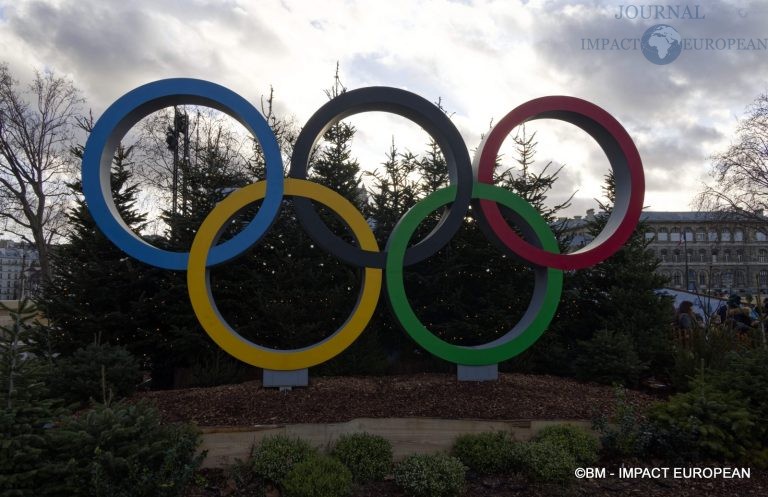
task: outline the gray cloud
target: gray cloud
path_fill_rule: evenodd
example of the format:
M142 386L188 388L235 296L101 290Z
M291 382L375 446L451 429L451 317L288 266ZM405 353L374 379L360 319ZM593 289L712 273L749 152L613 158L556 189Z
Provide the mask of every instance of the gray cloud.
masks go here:
M670 198L669 194L694 195L709 165L708 157L728 143L738 115L767 86L768 52L688 51L668 66L656 66L645 60L640 51L582 51L581 38L638 38L654 21L615 20L616 4L596 1L466 2L361 2L342 0L319 2L185 0L118 2L100 1L0 0L0 41L7 47L5 56L20 75L31 67L49 67L73 76L97 114L122 93L147 81L174 76L200 77L228 85L258 105L259 96L275 84L277 111L303 122L326 99L321 90L329 86L336 61L341 61L342 79L351 88L366 85L391 85L409 89L432 101L441 96L472 151L491 118L497 121L508 111L528 99L547 94L567 94L589 99L612 113L632 135L644 159L649 199ZM701 4L707 20L662 21L675 27L683 37L768 37L768 11L762 4L719 0ZM567 164L552 198L554 202L571 193L574 187L602 176L608 168L598 150L589 149L582 164L559 150L543 150L539 159L549 156ZM359 148L361 163L380 163L383 151ZM583 211L591 197L585 194L574 202L574 212ZM556 139L572 148L580 146L567 132ZM682 201L673 208L686 208Z

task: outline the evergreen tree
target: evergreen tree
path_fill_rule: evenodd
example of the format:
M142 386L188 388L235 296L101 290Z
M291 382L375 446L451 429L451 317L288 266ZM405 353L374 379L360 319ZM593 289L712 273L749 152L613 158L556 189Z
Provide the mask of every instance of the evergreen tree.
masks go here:
M45 360L35 356L36 344L41 334L40 327L37 323L38 311L35 305L27 300L19 301L17 309L10 309L1 303L0 305L10 311L11 324L0 328L0 439L0 496L35 496L41 480L49 474L42 462L49 452L44 430L60 411L53 400L48 399L48 391L44 381L50 370Z
M108 343L127 346L133 353L140 356L149 352L153 341L149 331L152 327L148 322L148 317L136 307L157 282L156 271L128 256L105 237L93 220L82 196L82 188L79 180L68 185L77 196L74 207L67 213L69 231L67 243L60 245L52 255L54 272L44 291L46 298L41 304L41 310L52 321L54 349L66 355L90 343ZM132 148L119 146L113 161L111 180L113 198L117 209L125 223L136 232L142 229L146 217L135 209L139 187L131 182L130 168ZM83 150L77 149L74 153L79 157Z
M528 306L533 289L533 273L530 267L521 263L486 238L469 212L461 229L442 250L430 258L409 268L406 278L406 287L415 311L425 325L437 335L451 343L468 346L486 343L500 337L516 325ZM559 210L568 204L546 207L547 194L556 182L558 171L549 172L549 164L539 172L534 172L535 141L533 136L527 137L524 133L513 137L517 146L516 167L506 168L498 157L495 171L495 183L514 192L531 203L547 221L552 219ZM419 172L424 181L421 188L422 194L430 193L447 182L444 158L434 143L430 143L426 154L419 162ZM425 235L438 219L439 211L422 224L415 238Z
M178 377L177 373L205 362L217 353L218 347L208 337L198 323L189 300L186 273L162 270L154 295L144 306L151 311L157 336L152 349L153 388L166 388L185 384L186 378ZM165 211L164 216L168 229L166 238L153 242L167 250L182 252L189 251L200 226L216 205L232 191L248 184L254 179L249 176L244 165L234 160L229 145L215 139L220 129L212 129L202 138L196 137L192 146L195 156L185 164L184 198L186 208L177 212ZM221 236L220 243L234 236L255 214L256 206L249 206L236 216ZM229 288L227 276L221 278L221 272L214 270L212 281L212 290L216 296L220 287ZM244 304L249 300L235 289L235 295L225 293L223 299L236 299ZM241 264L230 263L226 265L241 269ZM218 299L216 304L223 305Z
M360 186L360 169L358 161L352 157L351 146L351 141L356 131L353 125L340 121L330 126L324 135L320 149L315 153L311 164L310 179L332 189L359 207L364 203ZM333 99L346 91L346 87L342 84L339 74L339 67L337 63L334 82L330 89L325 90L327 97Z
M367 173L373 180L369 193L369 201L367 209L374 227L375 234L380 247L385 247L390 234L395 225L405 212L413 206L420 197L420 191L419 184L411 179L411 175L420 165L416 157L409 152L400 153L395 144L393 136L389 150L386 154L386 160L382 164L383 172L376 171Z
M44 382L48 369L44 361L35 356L36 342L41 334L38 318L38 309L36 305L27 299L18 302L17 308L11 308L0 302L0 308L9 311L10 325L0 327L0 397L1 407L8 410L46 397L47 393Z
M623 247L615 254L599 264L567 275L558 321L558 331L569 343L570 350L577 350L574 340L590 340L597 331L604 330L626 334L630 337L632 346L652 374L665 374L672 361L669 328L670 318L670 302L655 292L665 284L665 278L655 272L659 262L653 253L648 250L649 241L645 237L645 225L641 222ZM606 177L605 193L607 201L601 205L603 212L590 222L589 231L594 238L602 231L613 208L614 194L614 182L612 173ZM598 360L592 356L589 360Z

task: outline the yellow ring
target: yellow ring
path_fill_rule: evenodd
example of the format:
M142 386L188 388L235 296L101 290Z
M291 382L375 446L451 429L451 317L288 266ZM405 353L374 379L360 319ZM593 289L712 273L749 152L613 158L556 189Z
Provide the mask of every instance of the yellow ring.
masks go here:
M227 222L245 206L265 197L266 181L259 181L231 193L214 208L202 224L194 239L189 257L187 277L188 290L192 306L199 321L206 333L226 352L244 362L262 368L276 370L294 370L310 367L326 361L339 354L354 342L367 325L376 307L382 284L382 269L365 268L362 288L355 308L345 323L332 335L318 343L301 349L279 350L258 346L238 334L221 316L212 297L209 274L206 262L208 254ZM320 202L336 212L349 227L363 250L378 252L379 248L371 229L358 209L341 195L319 184L303 180L287 178L285 182L285 194L304 197Z

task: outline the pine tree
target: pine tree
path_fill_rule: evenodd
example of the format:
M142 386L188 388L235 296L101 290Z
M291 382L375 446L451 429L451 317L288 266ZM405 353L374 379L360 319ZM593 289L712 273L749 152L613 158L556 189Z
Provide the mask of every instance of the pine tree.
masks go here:
M460 230L443 249L429 259L409 268L406 280L406 288L416 313L427 327L443 339L455 344L469 346L483 344L500 337L515 325L528 307L533 288L533 274L531 269L488 240L469 212ZM516 144L516 167L505 168L499 156L495 170L495 183L514 192L531 203L547 221L566 205L546 206L547 194L556 183L558 171L549 172L549 164L539 172L534 172L536 141L522 134L513 137ZM425 155L419 162L419 173L425 180L421 192L429 193L446 182L445 162L435 145L431 143ZM415 238L422 236L432 227L438 218L439 212L423 223Z
M37 322L39 316L37 306L29 300L25 299L18 302L17 308L10 308L0 301L0 308L7 310L12 321L10 325L0 327L0 397L3 409L10 409L43 398L47 395L44 380L48 370L48 366L45 362L34 355L36 348L35 342L39 339L41 326Z
M157 282L152 269L128 256L104 236L93 220L82 196L81 182L76 181L68 185L77 196L75 206L67 215L69 227L68 241L57 248L53 255L54 274L44 289L45 298L41 305L43 312L52 321L54 348L65 355L92 342L126 346L136 355L146 354L152 342L147 316L137 311L136 304L141 301ZM118 211L126 224L136 232L140 231L146 218L135 209L139 187L131 182L131 147L119 146L114 158L111 179L113 198Z
M35 305L27 300L21 300L16 309L10 309L1 303L0 305L10 311L11 324L0 328L0 439L0 496L35 496L40 486L40 480L49 474L44 462L49 452L49 448L45 435L44 427L49 426L60 412L54 401L47 398L49 393L44 381L50 370L47 361L35 356L36 342L41 335L40 326L36 323L38 311Z
M548 207L546 202L549 193L556 183L562 166L551 172L552 162L547 163L539 172L534 171L535 158L537 145L535 132L528 136L524 124L517 135L512 137L515 148L515 160L517 167L504 169L498 161L494 180L497 185L509 189L517 194L533 206L548 223L552 224L555 219L557 213L570 206L573 194L567 198L564 202Z
M617 253L595 266L577 271L566 279L565 294L561 305L562 333L571 340L589 340L598 330L608 330L628 335L641 360L656 374L662 374L670 364L672 347L669 341L669 303L663 296L657 295L656 290L664 286L664 277L656 273L659 261L648 249L649 242L645 237L645 226L641 221L626 243ZM605 193L607 200L601 206L603 212L590 223L589 230L593 238L601 232L612 210L615 192L612 172L606 178Z
M364 203L360 186L360 169L358 161L352 157L351 146L351 141L356 131L353 125L340 121L331 126L325 133L319 150L315 154L311 164L310 179L332 189L359 207ZM346 91L346 87L342 84L339 74L339 67L337 63L333 86L325 91L328 98L333 99Z
M367 210L373 223L376 237L380 247L384 247L394 226L404 213L416 203L419 197L419 184L411 179L411 175L419 165L416 157L410 153L399 153L393 138L385 160L382 164L383 172L375 171L367 174L373 179L369 192L369 201Z

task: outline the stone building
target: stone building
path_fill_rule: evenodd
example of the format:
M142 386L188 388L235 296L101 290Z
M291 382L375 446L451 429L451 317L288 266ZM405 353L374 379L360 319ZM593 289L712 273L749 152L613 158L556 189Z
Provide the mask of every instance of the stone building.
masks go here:
M40 283L39 259L37 251L28 244L9 240L0 240L0 300L15 300L34 295L38 288Z
M658 272L667 277L669 287L701 292L734 293L765 296L768 292L768 217L761 219L748 219L711 212L643 212L641 218L646 228L646 239L650 241L649 248L660 261ZM594 210L588 210L586 216L559 220L566 224L565 232L571 234L573 247L585 246L592 238L587 231L587 225L595 216Z

